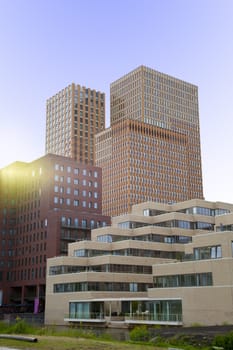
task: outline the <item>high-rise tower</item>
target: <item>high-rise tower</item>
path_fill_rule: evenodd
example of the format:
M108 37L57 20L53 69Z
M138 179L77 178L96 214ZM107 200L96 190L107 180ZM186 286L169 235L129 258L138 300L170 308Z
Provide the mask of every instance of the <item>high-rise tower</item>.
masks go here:
M203 198L201 159L199 122L198 101L198 90L196 86L146 67L141 66L111 84L111 127L96 135L96 165L102 167L103 183L103 213L110 215L118 215L129 212L133 204L150 200L160 202L177 202L195 198Z
M73 83L62 90L52 97L47 100L46 111L46 148L45 152L70 157L78 161L86 163L94 164L94 135L99 132L105 129L105 94Z

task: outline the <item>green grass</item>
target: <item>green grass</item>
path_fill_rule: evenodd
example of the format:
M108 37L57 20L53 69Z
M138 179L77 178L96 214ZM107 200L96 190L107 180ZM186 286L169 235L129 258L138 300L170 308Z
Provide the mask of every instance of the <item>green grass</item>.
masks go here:
M197 350L197 347L192 346L185 341L185 339L164 339L157 337L153 342L149 342L150 337L148 330L144 327L136 327L131 333L130 342L113 340L109 334L102 334L98 336L91 330L86 328L81 325L77 328L71 327L64 330L58 330L54 327L36 327L26 323L23 319L17 318L15 324L9 325L3 322L0 322L0 334L7 334L28 335L38 338L38 343L26 342L21 340L7 339L0 339L0 347L3 346L13 347L19 349L26 349L31 350L35 349L42 350L99 350L145 350L149 349L158 350L163 348L174 347L186 350ZM203 350L208 348L202 348L198 347L199 350Z
M11 347L19 349L27 349L34 350L32 349L43 350L104 350L160 350L160 348L154 346L143 344L130 344L126 342L111 341L107 341L90 339L78 338L70 337L42 336L38 336L38 343L31 343L23 341L19 341L6 339L0 339L0 347L3 346Z

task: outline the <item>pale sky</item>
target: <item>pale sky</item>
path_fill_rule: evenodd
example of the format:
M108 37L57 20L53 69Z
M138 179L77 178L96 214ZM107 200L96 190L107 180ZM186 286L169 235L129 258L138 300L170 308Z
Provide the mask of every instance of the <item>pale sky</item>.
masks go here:
M45 141L46 100L72 82L105 92L107 108L106 125L109 126L109 97L110 83L142 64L159 71L199 86L199 106L201 133L202 163L205 200L233 202L233 163L232 159L233 141L233 0L0 0L0 160L0 169L16 160L29 162L44 155Z

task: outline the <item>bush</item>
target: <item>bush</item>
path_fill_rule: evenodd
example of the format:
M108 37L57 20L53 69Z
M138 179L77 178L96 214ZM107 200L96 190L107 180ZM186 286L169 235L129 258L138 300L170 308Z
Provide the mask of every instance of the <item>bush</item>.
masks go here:
M0 333L7 333L7 332L9 328L8 324L3 321L0 321Z
M21 334L25 334L29 333L29 330L30 326L23 320L19 318L17 318L15 323L11 326L10 327L10 333Z
M233 332L231 332L224 335L219 335L214 338L213 345L217 347L221 347L225 349L223 350L233 350Z
M133 329L130 333L130 340L135 341L149 341L150 337L150 333L146 326L142 325L144 326L138 326Z

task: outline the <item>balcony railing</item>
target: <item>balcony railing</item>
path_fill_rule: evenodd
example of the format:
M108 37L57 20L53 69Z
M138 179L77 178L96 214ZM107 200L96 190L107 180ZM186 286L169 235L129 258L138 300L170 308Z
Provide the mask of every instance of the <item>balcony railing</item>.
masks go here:
M126 314L121 317L121 321L125 323L147 323L166 324L182 324L182 314L169 314L161 313L157 314L151 313L143 312L139 314L135 313L130 314ZM97 322L95 321L103 322L106 320L110 321L110 322L115 320L115 317L112 317L108 315L104 315L103 313L74 313L69 315L65 316L65 320L67 321L71 321L75 322L76 321L85 320L88 322Z
M158 314L151 313L143 312L139 314L135 313L125 315L125 321L150 321L169 323L182 323L182 314L177 314L157 313Z
M105 316L103 313L99 313L99 312L97 313L72 313L68 315L65 316L64 320L70 322L79 322L80 320L88 322L105 322Z

